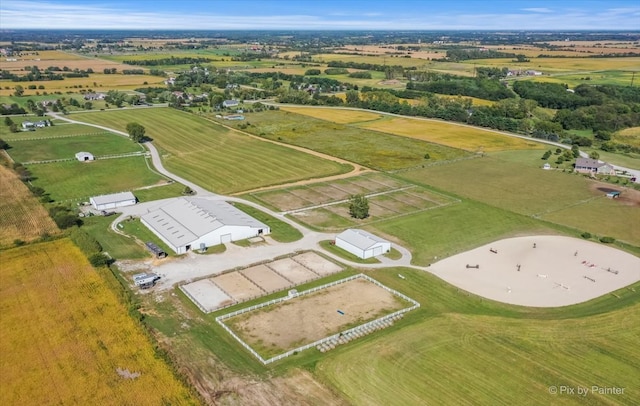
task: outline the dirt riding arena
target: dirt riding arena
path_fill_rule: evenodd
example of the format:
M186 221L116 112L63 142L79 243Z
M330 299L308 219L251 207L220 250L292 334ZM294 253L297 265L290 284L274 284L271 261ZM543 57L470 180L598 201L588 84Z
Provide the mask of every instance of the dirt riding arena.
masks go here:
M501 240L443 260L431 265L429 271L448 282L462 289L481 296L498 301L518 305L538 307L549 307L564 306L584 302L628 286L640 280L640 259L628 253L609 246L574 238L559 236L530 236Z
M183 285L179 288L204 312L208 313L226 307L298 285L341 271L342 267L314 252L307 252L288 258L284 258L268 263L253 266L237 271L229 272L210 278Z
M368 321L408 306L405 302L390 292L365 279L358 278L303 296L230 318L225 323L248 344L261 353L267 352L277 354L301 345L307 344L336 333L352 325Z

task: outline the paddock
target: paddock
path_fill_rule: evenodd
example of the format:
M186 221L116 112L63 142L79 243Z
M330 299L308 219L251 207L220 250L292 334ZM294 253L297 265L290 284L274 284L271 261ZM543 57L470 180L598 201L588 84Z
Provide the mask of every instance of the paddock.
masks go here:
M431 273L460 288L486 298L510 304L535 307L558 307L584 302L630 285L640 280L640 258L607 245L564 236L526 236L497 241L434 263L428 269Z

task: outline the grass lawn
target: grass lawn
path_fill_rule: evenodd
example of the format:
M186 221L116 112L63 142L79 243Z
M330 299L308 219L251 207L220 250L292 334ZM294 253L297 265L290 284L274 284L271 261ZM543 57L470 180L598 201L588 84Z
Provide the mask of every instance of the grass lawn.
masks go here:
M276 241L281 242L291 242L296 241L302 238L302 234L296 228L261 211L245 204L234 202L229 203L258 220L269 226L271 232L270 236Z
M419 301L423 305L392 327L325 354L314 365L315 372L322 382L328 382L350 403L357 405L383 404L394 405L425 404L495 404L497 398L506 404L552 404L556 405L603 404L633 405L640 394L640 376L636 373L640 360L640 350L636 344L640 329L640 296L627 289L618 290L619 299L610 295L580 305L551 309L522 308L484 300L459 290L426 273L412 270L401 270L406 279L401 280L396 276L398 269L373 271L371 276ZM576 386L625 387L624 394L612 395L589 393L584 397L550 393L549 386Z
M114 134L103 133L92 135L67 137L65 138L54 138L35 140L19 140L14 141L10 144L12 147L8 152L15 161L22 162L61 159L70 158L75 159L75 153L82 151L86 151L90 152L99 159L100 156L115 154L121 154L142 151L145 149L139 144L135 143L128 139Z
M381 170L392 170L418 166L425 163L424 155L428 151L431 157L431 161L456 159L470 154L465 151L406 137L395 136L377 131L372 131L342 124L335 123L285 111L267 111L251 114L247 119L253 124L246 130L264 137L300 146L342 158L369 167Z
M164 178L148 169L144 157L130 157L95 161L88 163L75 161L29 165L28 168L35 178L32 182L35 186L43 188L55 201L74 200L86 200L91 196L132 190L144 186L152 185L164 180Z
M122 221L118 227L125 233L138 239L141 243L152 242L159 246L163 251L169 255L175 255L175 251L170 248L148 228L142 224L140 218L132 218L134 219Z
M528 234L555 234L559 232L530 217L471 201L465 201L450 205L372 224L365 227L368 231L380 235L409 249L413 256L412 262L417 265L426 266L440 258L444 258L499 239Z
M52 120L53 126L42 128L38 128L34 131L22 131L15 133L9 132L9 128L0 123L0 137L6 141L30 140L37 139L75 136L84 135L109 134L102 130L88 126L76 124L71 124ZM10 118L20 127L22 122L27 121L38 121L42 118L33 116L27 116L25 117L14 117Z
M133 194L134 193L139 202L146 202L163 199L182 196L182 193L184 189L184 185L177 183L173 182L151 187L133 190Z
M373 264L381 262L374 257L365 259L363 259L353 254L348 252L341 248L335 245L334 241L330 240L320 241L320 246L327 251L344 259L353 262L365 264Z
M172 172L189 179L210 190L225 194L276 184L317 177L332 175L349 171L352 167L323 159L278 145L261 141L223 127L215 123L194 115L167 108L155 108L151 109L75 114L74 119L110 126L123 130L129 122L138 122L146 128L146 132L162 152L165 167Z
M103 216L93 216L91 217L86 217L82 219L83 223L81 228L99 241L104 251L117 260L124 259L138 259L147 258L150 256L149 252L132 238L115 233L110 227L111 223L115 220L114 216L105 217Z

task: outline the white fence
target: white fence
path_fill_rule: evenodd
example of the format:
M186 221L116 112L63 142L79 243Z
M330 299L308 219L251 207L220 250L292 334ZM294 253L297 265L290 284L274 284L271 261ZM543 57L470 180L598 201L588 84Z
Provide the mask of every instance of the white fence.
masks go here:
M372 326L377 323L395 318L397 316L420 307L419 303L413 299L397 291L386 286L374 279L364 274L358 274L340 280L329 283L300 292L294 296L288 296L275 299L216 317L216 322L220 325L240 343L245 348L264 365L280 360L294 354L338 338L342 335L355 331L363 327ZM294 298L306 295L334 286L357 279L359 278L364 279L411 303L411 307L405 308L362 324L360 325L296 348L268 359L265 359L261 356L249 345L245 342L228 327L223 321L232 317Z

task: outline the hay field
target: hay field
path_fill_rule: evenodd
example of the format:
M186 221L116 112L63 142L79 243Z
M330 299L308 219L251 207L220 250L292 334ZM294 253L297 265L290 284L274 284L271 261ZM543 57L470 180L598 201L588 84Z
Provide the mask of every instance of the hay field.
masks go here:
M15 173L2 165L0 165L0 189L1 193L0 206L0 247L11 245L17 239L28 242L36 239L45 234L56 235L59 230L44 208L37 199L19 179Z
M137 122L146 127L146 133L161 150L164 163L168 170L191 180L212 191L225 194L277 184L347 172L351 167L271 143L261 141L226 128L198 116L167 108L74 114L76 120L110 126L124 131L128 122ZM249 119L253 123L253 116Z
M4 390L0 391L0 404L86 404L119 405L127 404L148 405L168 404L185 405L198 403L155 353L151 344L139 326L128 316L127 311L97 271L91 267L80 251L67 239L1 251L2 281L0 285L0 306L3 310L3 316L0 320L0 373Z
M621 70L638 71L640 64L640 57L608 58L598 58L569 57L565 58L531 58L530 62L516 63L509 58L484 59L474 60L468 63L469 65L476 64L486 66L508 67L512 69L532 69L540 71L544 73L555 72L582 71Z
M636 147L640 147L640 127L632 127L619 131L614 134L614 140L618 142L631 145Z
M334 354L326 354L316 363L315 373L322 382L328 382L352 405L388 404L392 405L429 404L495 404L497 399L506 404L553 405L609 404L634 405L640 395L640 377L637 373L637 366L640 362L640 350L636 344L640 329L640 306L637 293L627 288L616 291L617 298L611 295L575 306L551 309L527 308L500 304L468 294L427 274L405 269L376 270L376 278L391 288L399 289L422 304L421 308L408 314L401 322L374 339L355 343ZM584 397L550 393L550 386L588 387L589 391ZM608 395L590 392L593 385L600 387L625 387L624 394ZM397 277L398 271L406 277L403 281ZM634 289L640 289L640 284L636 283Z
M368 112L368 111L327 108L311 108L299 107L281 106L279 110L287 111L337 123L344 124L351 124L366 121L377 120L385 116L378 113Z
M266 111L258 113L253 113L249 119L252 125L245 130L269 139L277 140L311 149L357 163L367 167L386 171L391 170L419 166L425 163L424 154L428 151L432 161L457 159L469 155L469 152L419 140L360 128L353 126L330 122L299 114L283 111Z

